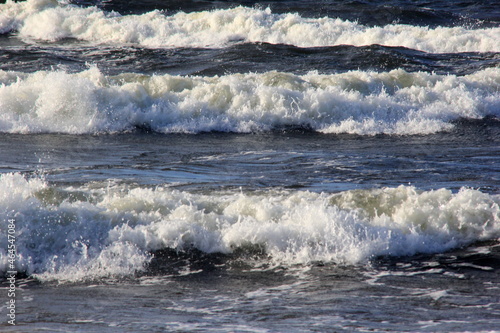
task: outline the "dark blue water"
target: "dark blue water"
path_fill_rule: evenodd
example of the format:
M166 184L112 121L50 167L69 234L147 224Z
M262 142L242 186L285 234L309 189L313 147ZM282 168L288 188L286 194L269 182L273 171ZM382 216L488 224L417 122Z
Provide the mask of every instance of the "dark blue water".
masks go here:
M500 143L500 26L500 8L497 1L241 1L69 1L32 0L0 2L0 270L2 274L1 332L340 332L347 331L448 332L496 331L500 324Z

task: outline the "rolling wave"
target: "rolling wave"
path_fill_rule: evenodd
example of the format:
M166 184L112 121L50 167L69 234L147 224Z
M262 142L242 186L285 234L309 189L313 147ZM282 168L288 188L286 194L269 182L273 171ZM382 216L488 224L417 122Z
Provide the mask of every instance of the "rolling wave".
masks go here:
M479 241L494 240L500 236L500 197L465 188L456 193L443 189L431 191L420 191L411 186L365 190L346 191L334 194L321 194L302 191L222 192L199 194L180 191L163 186L153 188L104 183L93 183L67 188L56 187L38 178L28 179L18 174L2 174L0 178L0 228L6 231L8 219L16 223L17 270L44 280L77 281L113 276L127 276L146 269L155 251L169 250L181 252L193 249L206 253L226 253L251 251L257 247L265 253L263 260L283 265L306 264L318 261L350 265L364 263L377 256L405 256L420 253L438 253ZM0 240L0 271L5 272L8 266L5 237Z
M315 18L306 18L294 13L275 14L269 9L262 9L242 7L188 13L180 12L168 16L158 10L138 15L124 15L114 12L107 12L95 7L81 7L60 3L54 0L31 0L16 3L10 0L0 6L0 34L13 33L24 40L55 41L71 38L96 44L115 44L136 45L152 48L193 47L221 47L242 42L261 42L277 44L287 44L302 47L331 46L344 44L358 46L377 44L388 46L400 46L427 52L440 53L467 52L499 52L500 27L470 29L463 27L437 27L433 28L400 24L389 24L382 26L366 26L352 21L329 17Z
M96 66L85 71L73 74L62 71L40 71L33 73L0 71L0 131L8 133L58 133L85 134L127 132L139 128L161 133L196 133L213 131L247 133L291 127L300 127L323 133L347 133L364 135L385 134L426 134L453 129L453 122L463 119L477 119L500 117L500 68L488 68L466 76L442 75L419 72L409 73L401 69L381 73L360 71L354 71L338 74L320 74L313 72L304 75L276 72L237 74L210 77L136 74L126 73L107 77Z

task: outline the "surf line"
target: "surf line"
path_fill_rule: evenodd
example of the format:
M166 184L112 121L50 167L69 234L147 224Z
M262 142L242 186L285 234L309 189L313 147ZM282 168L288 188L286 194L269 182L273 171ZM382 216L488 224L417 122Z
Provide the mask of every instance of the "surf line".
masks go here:
M8 222L7 236L8 246L8 264L7 266L9 270L6 273L8 286L7 291L8 300L7 301L7 310L8 324L12 325L16 325L16 281L17 271L15 271L17 254L16 239L15 232L16 234L16 227L14 219L9 219Z

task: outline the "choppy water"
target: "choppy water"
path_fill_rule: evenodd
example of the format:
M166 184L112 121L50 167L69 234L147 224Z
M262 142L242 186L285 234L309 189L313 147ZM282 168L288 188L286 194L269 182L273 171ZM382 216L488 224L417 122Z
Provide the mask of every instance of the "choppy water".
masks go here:
M16 324L9 325L7 302L2 304L2 331L29 332L43 331L106 332L169 331L261 332L348 331L496 331L500 324L499 270L500 204L500 125L499 8L497 2L441 1L387 2L361 1L175 2L67 1L32 0L0 3L0 269L7 279L10 270L8 234L15 220ZM9 280L5 279L2 298L8 301Z

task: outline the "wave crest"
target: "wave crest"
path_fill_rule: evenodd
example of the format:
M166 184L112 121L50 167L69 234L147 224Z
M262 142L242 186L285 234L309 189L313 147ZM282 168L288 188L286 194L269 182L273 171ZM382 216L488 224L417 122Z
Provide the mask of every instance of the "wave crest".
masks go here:
M155 11L139 15L123 15L113 12L106 12L96 7L84 8L48 0L32 0L16 3L10 0L6 4L0 5L0 33L16 32L20 38L48 41L55 41L66 38L73 38L94 43L131 44L154 48L161 47L222 47L235 42L259 42L294 45L300 47L331 46L344 44L358 46L377 44L388 46L401 46L418 50L437 53L464 52L499 52L498 39L500 28L469 29L461 27L440 27L432 28L398 24L393 24L377 27L364 26L355 22L328 17L318 18L305 18L293 13L275 14L269 9L260 9L243 7L190 13L181 12L168 16L161 12Z
M128 73L107 77L95 68L73 74L60 71L40 71L32 74L0 71L0 131L12 133L29 133L50 132L80 134L120 132L143 128L162 133L196 133L209 131L242 132L263 131L286 127L302 127L325 133L348 133L365 135L384 134L427 134L452 129L451 122L461 119L477 119L500 116L500 68L490 68L467 76L441 75L418 72L412 74L399 69L384 73L356 71L346 73L326 75L311 73L302 76L279 72L239 74L211 77L198 77L163 75L150 76Z
M0 196L0 227L6 231L7 219L15 219L17 233L16 240L18 255L16 269L44 280L75 281L113 276L127 276L146 269L152 253L166 249L177 251L188 251L192 249L206 253L229 253L259 248L266 254L265 260L283 265L306 264L319 261L343 264L358 264L379 256L404 256L419 253L438 253L479 241L494 240L500 237L500 197L465 188L456 193L443 189L432 191L420 191L410 186L369 190L358 190L329 194L321 194L302 191L218 192L199 194L175 190L166 187L148 188L94 183L75 188L63 188L51 186L38 179L27 179L17 173L0 175L1 194L16 193L23 196L24 200L10 200L7 195ZM8 266L6 237L0 240L0 271L5 272Z

